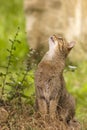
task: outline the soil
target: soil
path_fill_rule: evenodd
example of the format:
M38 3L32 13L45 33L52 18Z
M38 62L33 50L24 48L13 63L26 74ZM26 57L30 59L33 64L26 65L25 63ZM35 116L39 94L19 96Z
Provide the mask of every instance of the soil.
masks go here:
M81 128L80 124L79 122L74 120L75 121L73 121L69 124L65 123L62 121L61 121L57 118L53 120L49 118L49 115L46 115L45 118L41 117L40 113L36 113L33 107L30 105L26 103L24 103L20 104L15 101L11 101L10 103L8 102L2 102L4 101L0 102L0 130L80 130Z

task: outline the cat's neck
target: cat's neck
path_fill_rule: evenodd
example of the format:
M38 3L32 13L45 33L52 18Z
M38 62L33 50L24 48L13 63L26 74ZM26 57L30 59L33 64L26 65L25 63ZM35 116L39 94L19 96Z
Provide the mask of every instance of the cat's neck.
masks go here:
M57 72L59 74L63 74L63 71L65 67L65 60L60 58L57 54L57 57L56 55L54 56L50 54L52 53L49 53L49 50L45 55L41 61L40 65L41 64L44 66L42 67L49 66L51 68L56 68L54 69L56 73Z

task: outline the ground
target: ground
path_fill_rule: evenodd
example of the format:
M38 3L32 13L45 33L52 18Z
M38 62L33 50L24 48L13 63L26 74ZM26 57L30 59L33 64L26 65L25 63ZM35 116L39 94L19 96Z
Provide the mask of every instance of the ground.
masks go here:
M10 102L6 102L0 101L0 111L1 115L0 120L0 130L80 130L81 125L78 121L74 121L70 124L68 125L62 121L61 121L57 118L53 120L49 118L49 114L48 116L47 114L45 118L41 117L40 113L36 113L33 106L30 105L26 103L27 104L23 103L22 104L18 103L15 100Z

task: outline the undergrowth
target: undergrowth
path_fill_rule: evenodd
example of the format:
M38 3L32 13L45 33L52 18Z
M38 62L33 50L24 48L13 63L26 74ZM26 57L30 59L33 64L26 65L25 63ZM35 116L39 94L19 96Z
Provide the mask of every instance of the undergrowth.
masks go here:
M33 94L33 85L34 87L33 81L34 77L33 76L33 72L32 68L36 65L32 65L32 67L29 62L31 61L29 59L28 63L28 67L26 64L26 60L22 63L21 68L18 64L18 69L13 70L14 66L14 63L15 61L17 65L19 62L17 64L17 62L19 58L15 56L15 52L19 44L22 44L21 40L18 39L18 36L20 32L20 28L18 27L17 31L14 37L12 38L14 39L9 39L10 45L11 45L9 49L6 50L8 53L6 64L6 66L1 66L3 71L0 72L0 80L1 78L0 87L0 99L3 100L10 100L17 99L17 103L18 101L21 105L22 100L26 99L30 101L31 98L32 97L27 95L29 94L29 95ZM26 59L30 58L33 53L31 53L31 50L29 54L26 54ZM27 89L30 92L30 93L27 93ZM33 101L33 100L31 101L32 103Z

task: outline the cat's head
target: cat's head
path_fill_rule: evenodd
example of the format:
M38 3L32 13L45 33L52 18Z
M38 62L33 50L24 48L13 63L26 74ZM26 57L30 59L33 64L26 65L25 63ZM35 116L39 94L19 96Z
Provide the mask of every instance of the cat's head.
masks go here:
M50 54L51 52L55 54L55 53L64 58L66 58L70 51L74 46L75 45L75 41L70 42L66 42L66 40L61 37L59 37L55 35L54 35L50 37L49 40L49 46Z

